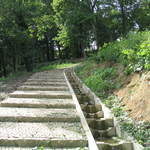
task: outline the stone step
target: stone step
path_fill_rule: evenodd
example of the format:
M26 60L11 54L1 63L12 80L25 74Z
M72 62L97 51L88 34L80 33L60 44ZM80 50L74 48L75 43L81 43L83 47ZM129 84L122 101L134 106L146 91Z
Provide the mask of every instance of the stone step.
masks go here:
M116 137L111 138L113 139L106 139L99 141L96 142L100 150L101 149L106 150L104 149L109 150L133 150L133 148L134 150L133 145L130 141L126 141L118 138Z
M59 86L61 87L57 86L56 87L54 86L37 86L28 85L24 86L21 86L16 89L21 90L26 91L24 90L28 91L31 90L32 91L36 90L45 91L69 91L69 88L65 86Z
M94 105L96 104L91 105L93 104L89 105L90 104L84 105L82 104L81 106L83 111L85 111L87 113L95 113L102 110L102 106L100 105Z
M38 77L31 77L27 80L31 80L29 79L34 80L36 79L37 80L64 80L65 78L64 77L50 76L40 76Z
M59 98L64 99L62 98L66 99L64 98L70 98L68 99L72 98L72 96L70 92L62 91L16 91L8 95L11 97L16 98Z
M75 148L76 147L72 148L57 148L53 149L55 148L43 147L44 146L38 147L4 147L0 146L0 150L89 150L88 147L84 147L80 148L82 147L77 147Z
M4 100L5 101L0 102L0 106L3 107L20 107L35 108L75 108L75 104L73 103L72 99L47 99L41 98L43 99L29 98L31 99L25 98L8 98Z
M94 138L98 140L99 138L99 140L112 137L115 136L116 136L116 128L114 127L110 127L104 130L100 130L94 129L91 128L91 132L93 133Z
M83 112L85 117L88 119L93 119L91 118L95 119L93 118L97 119L100 119L104 117L104 115L103 111L99 111L95 113L89 113Z
M28 82L24 82L24 85L35 85L48 86L67 86L67 83L63 82L40 82L36 81L38 82L29 81Z
M100 130L104 130L110 127L114 127L114 123L112 118L108 119L100 118L102 119L87 119L88 124L90 128Z
M64 75L62 71L53 72L55 71L51 72L47 72L43 71L45 72L38 72L32 75L33 76L51 76L49 75L54 76L63 76L64 78Z
M40 77L40 76L42 77L45 76L43 77L48 76L52 76L56 77L54 76L60 77L64 77L64 76L63 72L40 72L33 74L32 77Z
M41 146L53 148L59 148L66 147L64 148L73 147L86 147L88 143L83 129L81 125L81 123L65 123L59 122L53 123L55 122L43 123L19 123L9 122L3 123L5 122L0 122L0 146L13 146L30 147Z
M51 122L79 122L80 120L79 116L78 115L76 110L74 109L54 109L36 108L16 108L4 107L0 107L0 121L3 122L5 121L10 122Z
M64 76L64 75L50 74L37 74L39 75L35 74L37 75L33 75L28 79L65 79Z
M29 79L26 81L37 82L65 82L65 79Z

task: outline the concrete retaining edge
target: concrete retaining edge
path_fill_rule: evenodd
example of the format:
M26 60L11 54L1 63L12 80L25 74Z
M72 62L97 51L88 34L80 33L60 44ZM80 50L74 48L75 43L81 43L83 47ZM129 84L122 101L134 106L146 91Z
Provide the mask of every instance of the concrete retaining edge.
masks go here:
M76 109L80 118L81 123L84 129L85 133L87 137L88 142L88 146L89 150L98 150L98 148L93 136L86 120L86 118L85 118L79 103L72 87L69 81L68 80L67 76L66 75L66 70L64 70L64 73L65 79L72 95L72 99L73 99L75 106L76 104Z
M79 78L76 74L74 70L76 68L73 68L69 70L73 71L72 72L72 74L75 80L79 85L79 86L85 93L86 94L96 103L94 104L100 104L102 105L102 109L104 113L104 118L114 118L114 124L116 128L117 136L120 137L121 137L126 140L130 140L133 144L133 146L134 150L144 150L145 148L140 144L131 136L126 132L121 130L121 128L119 122L118 120L117 122L117 119L113 114L109 108L101 101L99 97L95 95L95 93L90 90L91 89L87 87Z

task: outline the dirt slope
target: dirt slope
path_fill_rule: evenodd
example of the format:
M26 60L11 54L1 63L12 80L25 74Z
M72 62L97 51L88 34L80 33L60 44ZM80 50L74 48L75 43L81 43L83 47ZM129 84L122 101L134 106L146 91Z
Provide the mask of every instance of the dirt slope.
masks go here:
M144 73L141 75L138 73L136 73L128 77L128 83L125 84L122 88L117 91L115 91L115 95L116 95L122 100L122 104L124 105L126 110L128 111L130 116L136 120L150 121L150 72L146 72L148 73Z

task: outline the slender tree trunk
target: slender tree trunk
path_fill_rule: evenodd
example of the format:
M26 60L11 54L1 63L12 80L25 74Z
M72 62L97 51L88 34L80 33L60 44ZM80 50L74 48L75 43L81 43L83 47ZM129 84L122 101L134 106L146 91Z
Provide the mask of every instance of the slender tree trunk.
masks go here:
M27 71L30 72L33 70L33 66L32 57L26 56L24 58L25 66Z
M51 40L50 45L50 59L52 62L55 58L54 46L54 42L55 41Z
M81 39L79 45L80 53L80 57L84 57L85 58L86 57L84 49L84 39L83 30L83 26L84 25L80 24L80 29Z
M49 41L47 35L45 35L45 39L46 47L46 51L47 61L50 61L50 54L49 45Z
M126 16L124 8L124 4L123 0L119 0L120 7L121 11L122 21L122 32L124 36L126 34L126 30L127 24Z
M6 68L5 58L3 49L1 49L1 61L3 73L4 78L5 77L7 77L7 73Z
M13 58L13 71L16 72L16 56L13 56L12 60Z

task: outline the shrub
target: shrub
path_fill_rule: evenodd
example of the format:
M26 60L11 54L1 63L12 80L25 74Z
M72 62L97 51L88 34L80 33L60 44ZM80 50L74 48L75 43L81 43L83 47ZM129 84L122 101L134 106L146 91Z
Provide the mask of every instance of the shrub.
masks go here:
M91 88L93 92L94 91L98 96L102 97L106 97L109 92L113 90L112 89L116 88L115 87L113 81L113 77L114 77L116 72L115 71L113 68L109 68L105 69L97 69L92 73L94 74L92 74L84 80L85 84Z
M111 43L104 44L104 46L100 48L98 54L93 56L92 59L96 61L94 62L105 62L103 61L112 62L118 62L122 64L126 67L128 67L127 70L127 75L128 73L128 72L146 69L149 70L150 68L150 31L146 31L142 32L133 32L129 33L127 37L114 42L109 42Z
M97 58L99 56L100 57L99 60L104 61L114 62L118 62L118 59L120 55L120 51L121 47L120 43L117 41L115 42L110 43L106 44L103 44L105 45L101 48L100 49Z

